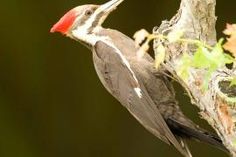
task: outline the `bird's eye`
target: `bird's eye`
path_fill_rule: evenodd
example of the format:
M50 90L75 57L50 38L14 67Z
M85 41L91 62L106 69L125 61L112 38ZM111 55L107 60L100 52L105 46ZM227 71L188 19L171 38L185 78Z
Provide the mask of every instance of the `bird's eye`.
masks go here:
M92 10L86 10L85 13L86 16L90 16L93 12Z

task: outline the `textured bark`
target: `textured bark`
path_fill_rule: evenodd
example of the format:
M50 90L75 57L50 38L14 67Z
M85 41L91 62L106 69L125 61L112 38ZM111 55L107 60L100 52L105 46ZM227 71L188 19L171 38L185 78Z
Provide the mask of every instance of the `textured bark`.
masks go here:
M234 87L229 87L231 77L236 74L235 69L230 70L225 67L217 70L211 77L209 83L209 88L205 91L203 91L200 85L204 82L204 77L205 69L198 69L192 68L189 72L190 76L187 80L183 80L177 73L177 71L183 52L193 55L196 50L196 46L179 43L169 43L156 39L154 42L154 51L160 43L164 44L167 50L167 56L163 67L170 72L188 92L193 104L195 104L200 110L200 114L216 131L221 138L224 144L233 156L236 156L236 135L234 115L236 113L234 96L236 96L236 89ZM197 39L202 41L210 45L214 45L216 42L216 32L215 28L216 20L215 12L216 0L182 0L178 13L169 21L163 21L160 27L154 29L154 34L167 34L172 31L180 30L184 30L184 38Z

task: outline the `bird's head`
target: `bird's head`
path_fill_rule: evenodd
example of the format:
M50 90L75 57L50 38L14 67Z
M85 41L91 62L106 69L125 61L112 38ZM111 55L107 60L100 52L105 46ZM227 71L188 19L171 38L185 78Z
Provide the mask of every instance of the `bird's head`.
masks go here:
M76 40L79 40L91 45L93 45L97 38L93 36L94 31L100 28L102 24L108 15L114 10L115 10L118 5L124 1L122 0L113 0L101 5L94 5L88 4L90 5L84 5L76 7L69 11L52 27L50 32L59 32L63 34Z

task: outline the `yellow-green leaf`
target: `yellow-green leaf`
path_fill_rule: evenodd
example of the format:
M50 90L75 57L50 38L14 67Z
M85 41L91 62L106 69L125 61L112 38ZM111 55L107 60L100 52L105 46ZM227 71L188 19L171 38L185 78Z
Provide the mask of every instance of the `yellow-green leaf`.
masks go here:
M183 80L187 80L189 77L189 70L191 66L192 68L192 59L190 55L186 53L184 53L180 61L180 64L178 70L177 68L177 73Z
M231 80L230 87L236 85L236 77L235 77Z
M160 64L162 64L163 63L165 59L166 51L165 47L161 44L157 47L157 49L155 55L155 68L159 68Z

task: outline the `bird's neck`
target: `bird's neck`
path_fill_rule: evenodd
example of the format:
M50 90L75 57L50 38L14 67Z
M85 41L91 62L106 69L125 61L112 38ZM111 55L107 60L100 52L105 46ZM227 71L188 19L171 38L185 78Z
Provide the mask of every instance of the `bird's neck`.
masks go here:
M98 41L101 41L111 47L118 51L122 52L122 55L128 58L132 58L136 57L136 53L137 49L133 40L124 34L116 30L112 29L104 28L100 26L97 26L88 33L88 32L83 30L80 28L78 28L72 31L72 38L77 40L78 41L79 41L89 48L89 49L93 48Z
M87 44L93 47L98 41L107 41L109 40L109 36L101 35L99 35L99 32L104 30L104 28L100 26L96 26L98 27L95 27L91 30L89 31L85 29L79 27L76 29L72 31L72 38L76 38L75 39Z

